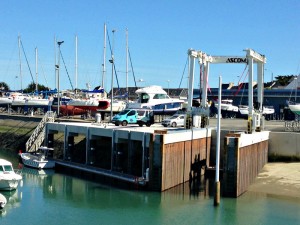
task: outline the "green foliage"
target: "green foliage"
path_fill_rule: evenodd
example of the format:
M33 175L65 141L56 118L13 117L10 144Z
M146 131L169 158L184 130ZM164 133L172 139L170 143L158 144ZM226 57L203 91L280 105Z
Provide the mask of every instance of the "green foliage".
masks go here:
M279 83L280 85L285 86L289 84L292 78L296 76L297 75L283 75L285 76L281 75L279 75L275 77L275 81Z
M36 84L33 82L29 84L23 91L26 93L30 93L35 92L36 88ZM43 85L38 84L38 91L46 91L51 89L47 87L46 87Z
M4 91L8 91L10 89L8 85L4 82L0 82L0 90Z

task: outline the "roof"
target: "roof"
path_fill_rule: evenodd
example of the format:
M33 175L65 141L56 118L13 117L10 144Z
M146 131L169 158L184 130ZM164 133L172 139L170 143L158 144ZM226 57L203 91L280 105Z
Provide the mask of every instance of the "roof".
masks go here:
M0 159L0 165L12 165L12 163L4 159Z

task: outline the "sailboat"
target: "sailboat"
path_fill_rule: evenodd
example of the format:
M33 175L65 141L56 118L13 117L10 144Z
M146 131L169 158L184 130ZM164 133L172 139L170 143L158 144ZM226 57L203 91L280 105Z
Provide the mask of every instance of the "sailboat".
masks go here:
M96 111L100 109L106 109L110 106L110 102L109 101L106 97L106 93L105 93L103 88L101 87L96 87L94 90L90 91L84 91L80 93L80 97L71 99L67 104L69 106L73 106L76 108L82 109L85 110Z
M300 75L299 74L297 78L296 76L292 82L296 84L294 84L295 86L295 99L294 103L293 101L288 101L288 106L289 108L294 114L299 115L300 115L300 103L297 103L297 97L298 83L298 79Z
M10 103L13 108L21 107L28 108L41 108L48 109L49 103L50 105L50 100L46 98L43 98L42 95L35 95L23 93L12 93L8 99L7 98L9 105ZM38 51L36 47L35 51L36 59L36 93L38 93L37 87L38 87L37 81L38 73ZM20 65L20 78L22 79L22 67L21 60L20 49L22 45L21 38L22 37L18 36L19 49ZM8 101L11 100L11 102ZM21 88L22 90L22 85ZM22 80L21 81L22 84Z
M72 115L76 114L77 115L83 114L87 112L110 112L111 110L114 112L119 112L126 108L126 102L124 101L114 99L112 100L107 98L107 94L104 90L104 80L102 80L102 86L99 86L94 89L95 90L89 91L90 86L88 83L87 86L88 90L80 93L77 97L73 98L64 105L61 105L60 109L63 114ZM105 75L105 60L106 38L106 25L104 25L104 48L103 71L103 79ZM77 43L76 48L77 50Z
M300 115L300 103L290 102L288 104L290 110L297 115Z

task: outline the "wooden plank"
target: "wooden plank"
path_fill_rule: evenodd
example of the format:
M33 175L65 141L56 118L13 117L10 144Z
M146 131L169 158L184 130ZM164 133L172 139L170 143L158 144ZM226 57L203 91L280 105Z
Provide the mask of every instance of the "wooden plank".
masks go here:
M246 191L250 184L252 184L254 180L262 168L267 162L268 141L265 141L251 145L239 148L238 143L238 137L231 137L231 139L226 139L225 159L224 164L224 196L238 197ZM233 161L236 160L236 162Z
M210 150L210 145L207 144L210 143L210 137L208 141L205 137L200 139L198 139L181 142L177 142L168 144L164 144L162 155L162 191L163 191L178 185L184 182L189 181L191 170L192 163L196 162L200 157L200 160L204 159L208 161L210 159L206 159L207 154Z

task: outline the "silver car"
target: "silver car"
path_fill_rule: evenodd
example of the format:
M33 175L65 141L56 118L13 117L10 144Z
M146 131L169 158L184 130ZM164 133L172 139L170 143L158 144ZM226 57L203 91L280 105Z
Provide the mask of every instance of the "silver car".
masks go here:
M185 114L176 114L168 118L163 120L161 124L165 127L172 126L170 127L184 126L185 120Z

